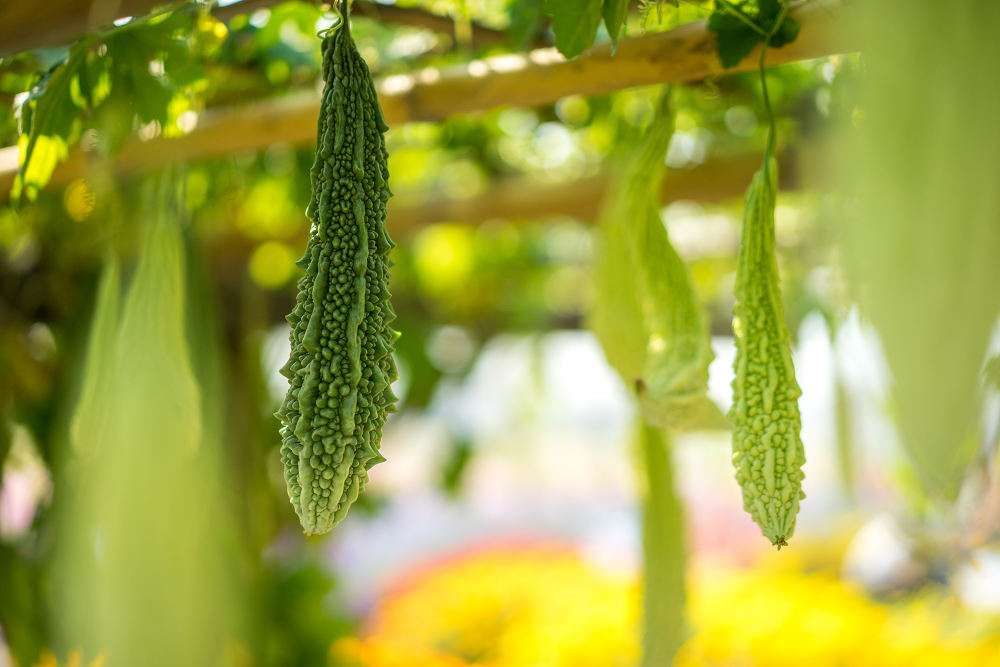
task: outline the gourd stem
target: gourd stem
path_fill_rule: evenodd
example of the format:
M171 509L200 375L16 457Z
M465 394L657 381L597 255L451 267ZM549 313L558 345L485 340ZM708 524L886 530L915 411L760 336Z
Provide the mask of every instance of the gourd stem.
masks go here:
M763 100L769 124L769 132L764 156L773 156L776 140L776 122L769 95L766 78L766 58L767 50L772 39L781 27L789 9L787 2L782 2L782 8L770 31L766 35L759 56L759 69L761 81Z

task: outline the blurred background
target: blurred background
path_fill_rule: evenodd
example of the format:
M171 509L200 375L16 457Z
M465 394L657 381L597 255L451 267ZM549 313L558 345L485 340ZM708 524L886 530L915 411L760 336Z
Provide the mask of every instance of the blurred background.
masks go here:
M320 58L317 32L336 21L329 9L308 2L244 2L181 6L73 41L72 8L85 9L79 26L92 26L97 9L65 0L26 33L16 17L42 11L17 2L0 30L0 186L0 665L269 665L573 667L638 665L642 655L642 498L633 401L587 328L596 221L616 150L643 135L664 82L674 81L675 130L667 154L661 216L691 275L713 337L708 396L724 411L731 405L733 289L744 191L759 163L768 129L753 63L725 72L713 50L700 57L658 50L670 39L704 39L712 2L629 2L617 78L600 71L593 53L611 50L607 26L595 28L596 51L579 57L587 85L561 83L561 74L514 87L493 76L561 61L559 22L523 0L427 0L386 4L355 0L351 29L388 105L393 304L398 315L399 410L386 425L379 464L362 499L332 535L304 538L285 491L274 412L286 391L287 324L305 241ZM994 453L1000 432L1000 341L996 326L997 218L994 110L989 74L997 17L876 2L849 15L839 3L822 0L796 9L802 30L794 44L773 51L767 82L777 118L781 183L776 222L778 260L799 385L806 495L791 545L776 552L745 513L731 465L730 433L710 426L673 434L673 469L685 521L687 606L680 665L1000 665L1000 498ZM939 498L913 463L914 433L931 432L936 408L969 413L975 428L955 434L947 451L963 449L959 488ZM103 281L112 281L124 322L113 344L129 371L99 379L96 345ZM133 416L106 439L87 427L87 396L102 406L92 413ZM944 30L951 49L894 58ZM169 162L179 196L156 195L157 172ZM641 63L669 57L685 72L644 74ZM479 80L472 102L437 82ZM181 464L176 441L194 441L198 466ZM546 81L580 91L545 100ZM871 12L902 26L887 38ZM27 165L25 122L39 135ZM917 399L897 388L926 387Z

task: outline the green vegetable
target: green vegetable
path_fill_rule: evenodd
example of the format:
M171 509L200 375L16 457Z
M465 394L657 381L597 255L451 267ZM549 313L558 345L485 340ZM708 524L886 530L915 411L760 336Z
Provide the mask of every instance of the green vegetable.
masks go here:
M863 118L836 143L849 148L841 162L842 181L855 214L842 216L840 258L863 313L876 328L891 376L891 411L924 499L947 504L958 498L970 468L983 453L983 401L981 375L1000 314L1000 190L996 156L1000 153L1000 95L996 95L996 65L1000 60L1000 3L923 3L918 11L904 0L878 0L859 4L861 11L850 20L864 51L865 76L859 80L858 107L864 110ZM924 49L923 45L942 38L942 49ZM884 17L892 17L893 30L884 30Z
M638 440L645 474L643 494L643 550L644 556L643 601L644 614L643 667L658 667L671 664L675 654L687 635L684 610L686 595L685 579L686 565L683 506L675 487L670 438L661 430L640 422L638 426Z
M94 331L116 329L107 367L93 365L103 355L90 355L87 367L108 374L106 384L96 393L87 392L88 378L75 417L77 451L87 453L67 460L64 502L55 506L58 544L52 569L55 618L62 640L71 646L97 646L123 664L156 666L215 664L243 625L240 569L232 566L238 536L227 490L232 488L218 434L206 429L203 406L219 399L204 395L194 372L187 334L187 286L177 181L170 173L160 178L143 214L147 218L138 262L121 306L117 327L111 323L118 287L115 264L109 261L100 287ZM88 418L88 414L100 415L100 422Z
M797 401L801 393L794 374L789 337L784 319L774 247L774 216L777 185L777 165L769 148L765 156L765 163L755 175L748 190L736 278L734 324L736 351L733 404L729 415L733 426L733 459L737 479L742 489L744 507L772 543L780 548L793 533L800 500L805 497L802 490L804 451L800 437L800 419Z
M299 264L306 270L298 285L296 304L289 316L291 355L282 371L290 383L288 394L277 414L281 422L281 454L290 498L307 535L328 532L343 518L367 482L369 468L384 460L378 450L386 415L395 409L396 398L390 388L397 375L392 350L397 334L389 327L394 318L388 286L389 252L393 245L385 230L386 206L389 197L387 157L383 134L387 130L368 68L353 42L345 6L342 23L325 36L322 44L325 87L321 104L316 158L311 173L313 192L307 212L311 225L306 252Z
M711 425L722 420L717 408L705 397L709 364L713 358L706 324L685 264L673 247L660 217L658 194L664 171L664 157L672 135L673 121L668 92L663 95L651 124L638 145L631 148L625 161L616 170L618 176L609 192L600 220L600 243L595 269L595 301L589 321L611 364L637 396L646 421L665 428Z

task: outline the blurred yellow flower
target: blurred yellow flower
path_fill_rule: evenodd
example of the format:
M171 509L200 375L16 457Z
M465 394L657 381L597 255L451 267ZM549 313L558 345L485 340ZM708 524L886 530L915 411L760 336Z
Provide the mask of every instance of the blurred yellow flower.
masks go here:
M638 642L632 630L637 620L638 590L632 582L590 566L576 554L561 547L532 546L493 549L456 559L419 573L387 597L371 617L367 639L337 643L333 653L342 660L365 667L494 665L499 666L605 667L634 665L638 657Z
M567 548L534 546L496 548L462 555L413 573L406 582L387 594L374 611L362 637L336 642L330 652L336 663L361 667L610 667L639 664L639 589L635 581L601 570ZM735 571L712 568L692 578L689 618L694 631L676 658L678 667L724 666L769 667L796 666L907 667L1000 666L1000 636L996 618L979 618L943 594L925 595L892 605L876 603L857 588L828 574L805 573L767 558L753 570Z
M105 667L106 663L105 658L102 654L98 656L88 663L84 663L81 652L74 650L67 655L66 660L63 664L63 667L96 667ZM59 667L60 663L52 652L45 651L39 658L34 667Z

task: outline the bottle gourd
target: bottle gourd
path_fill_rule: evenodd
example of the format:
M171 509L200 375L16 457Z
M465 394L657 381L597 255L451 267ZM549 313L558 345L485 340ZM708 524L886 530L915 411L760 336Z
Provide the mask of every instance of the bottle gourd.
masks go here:
M389 252L393 245L385 230L386 208L390 195L384 133L387 129L368 68L351 37L346 0L341 5L342 22L325 35L322 43L324 88L319 118L316 157L311 172L312 196L306 213L311 222L306 251L299 264L306 271L299 281L296 303L289 316L291 356L281 372L289 379L289 391L277 414L281 424L281 455L290 499L307 535L325 533L341 521L367 482L369 468L384 460L378 450L386 415L395 409L396 398L390 388L397 375L392 353L396 335L389 325L394 319L388 287Z

